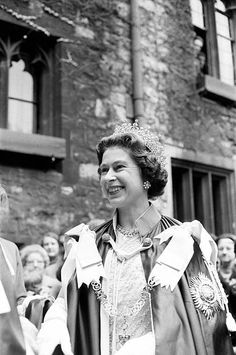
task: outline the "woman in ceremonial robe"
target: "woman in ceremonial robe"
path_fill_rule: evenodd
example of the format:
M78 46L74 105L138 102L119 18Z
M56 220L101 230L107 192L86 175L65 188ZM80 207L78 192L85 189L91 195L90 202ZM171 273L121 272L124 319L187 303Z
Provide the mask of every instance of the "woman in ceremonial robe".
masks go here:
M68 255L62 270L62 292L46 315L44 324L39 334L40 355L51 355L57 345L61 344L61 350L57 348L57 353L80 355L155 355L232 355L233 351L229 331L226 326L227 300L214 267L217 251L215 243L199 222L180 223L172 218L160 214L152 200L162 195L167 181L163 148L160 138L135 124L120 125L111 136L102 139L97 147L100 183L103 194L114 208L113 218L92 231L85 225L81 224L66 233Z

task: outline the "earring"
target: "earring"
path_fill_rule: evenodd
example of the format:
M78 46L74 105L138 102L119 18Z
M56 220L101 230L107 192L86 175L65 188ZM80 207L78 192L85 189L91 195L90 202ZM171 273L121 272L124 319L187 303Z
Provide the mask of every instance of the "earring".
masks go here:
M151 183L148 181L144 181L143 183L143 187L146 191L147 190L151 187Z

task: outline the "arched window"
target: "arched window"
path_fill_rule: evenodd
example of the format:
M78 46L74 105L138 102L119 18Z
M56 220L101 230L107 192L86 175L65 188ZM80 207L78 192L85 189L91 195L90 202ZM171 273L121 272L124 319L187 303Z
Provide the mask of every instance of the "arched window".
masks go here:
M201 0L190 0L191 12L192 17L192 21L193 25L203 29L205 28L204 19L204 15L203 6Z
M0 128L5 128L11 131L32 134L38 134L50 136L61 136L60 110L60 70L59 55L56 54L59 48L55 37L47 36L42 33L10 23L0 21L0 26L1 30L0 35Z
M34 80L32 76L29 72L25 71L25 62L21 59L18 61L12 61L9 71L8 96L8 129L21 132L28 133L36 133L36 126L37 102L34 94L35 90L34 88L35 84Z

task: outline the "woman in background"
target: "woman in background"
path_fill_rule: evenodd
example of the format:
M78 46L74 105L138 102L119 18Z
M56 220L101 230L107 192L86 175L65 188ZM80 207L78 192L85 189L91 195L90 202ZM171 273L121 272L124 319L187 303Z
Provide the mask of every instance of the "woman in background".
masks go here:
M63 262L64 256L64 249L63 245L60 241L59 237L56 233L52 232L47 232L44 236L42 240L42 246L45 250L47 253L49 257L49 264L46 268L45 270L45 274L51 277L59 279L58 278L57 273L58 271L61 267Z

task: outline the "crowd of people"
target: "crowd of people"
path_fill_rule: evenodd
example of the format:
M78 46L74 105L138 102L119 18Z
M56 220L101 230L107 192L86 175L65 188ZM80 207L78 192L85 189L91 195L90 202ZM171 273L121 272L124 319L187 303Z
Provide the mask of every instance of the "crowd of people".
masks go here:
M161 139L136 124L121 124L112 135L102 138L96 148L99 167L98 171L102 193L114 209L114 215L107 222L98 219L74 227L61 237L51 231L42 236L41 244L27 245L18 250L15 244L6 239L0 239L0 346L2 355L53 355L144 355L234 355L236 327L236 266L235 249L236 235L223 234L214 241L199 221L183 223L160 213L152 201L163 194L167 181L164 150ZM8 210L7 196L4 189L0 187L0 225Z

